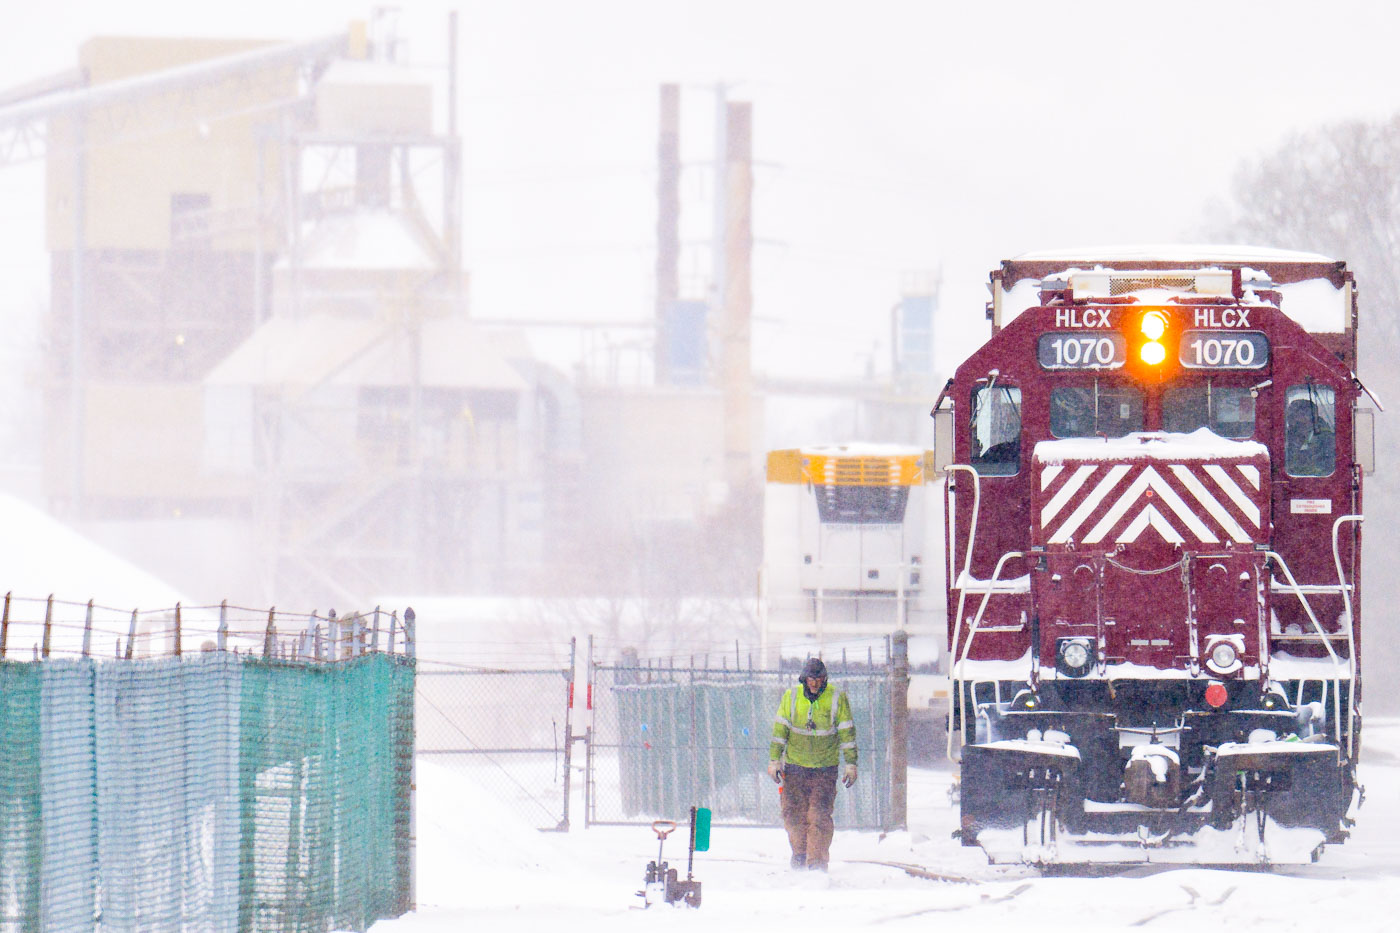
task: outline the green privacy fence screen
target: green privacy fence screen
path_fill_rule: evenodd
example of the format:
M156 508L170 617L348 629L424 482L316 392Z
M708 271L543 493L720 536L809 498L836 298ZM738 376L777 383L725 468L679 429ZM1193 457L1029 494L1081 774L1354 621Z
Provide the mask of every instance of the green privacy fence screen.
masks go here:
M191 655L141 660L48 659L24 662L0 661L0 931L89 930L315 931L366 928L377 919L401 915L412 905L412 779L414 663L409 657L370 653L333 661L292 661L213 651Z
M696 805L710 808L716 821L781 825L779 792L766 773L773 720L783 691L796 684L796 671L652 668L594 666L594 730L590 744L589 823L634 822L657 818L678 819ZM834 816L838 826L848 828L887 828L891 822L891 675L886 669L832 670L831 682L849 695L857 732L861 776L854 787L838 791Z

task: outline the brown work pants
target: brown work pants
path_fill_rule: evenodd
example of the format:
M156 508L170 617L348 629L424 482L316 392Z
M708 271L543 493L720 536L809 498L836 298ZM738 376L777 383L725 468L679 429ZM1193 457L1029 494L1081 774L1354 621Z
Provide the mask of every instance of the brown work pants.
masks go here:
M788 764L785 769L782 790L782 815L794 856L804 856L808 867L826 868L829 860L829 850L834 831L833 810L836 791L837 767L807 768Z

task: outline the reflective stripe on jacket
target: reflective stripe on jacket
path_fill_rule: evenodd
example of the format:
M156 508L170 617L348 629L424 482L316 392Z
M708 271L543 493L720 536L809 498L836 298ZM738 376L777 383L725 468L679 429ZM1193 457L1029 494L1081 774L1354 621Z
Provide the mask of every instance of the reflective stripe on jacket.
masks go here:
M813 768L836 766L843 754L846 762L854 765L857 761L855 727L847 695L828 682L814 701L809 701L802 686L795 686L786 691L781 699L775 720L770 748L770 760L778 760L786 750L786 762L799 766Z

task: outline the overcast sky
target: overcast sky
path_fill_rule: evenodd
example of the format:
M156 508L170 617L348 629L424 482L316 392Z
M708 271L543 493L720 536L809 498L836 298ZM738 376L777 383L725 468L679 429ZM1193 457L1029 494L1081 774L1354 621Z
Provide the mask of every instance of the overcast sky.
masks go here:
M758 368L788 375L849 374L886 366L889 313L908 271L942 272L940 365L946 370L984 336L985 274L998 260L1028 250L1098 243L1194 241L1210 200L1223 197L1238 162L1272 149L1291 132L1338 119L1388 117L1400 104L1399 8L1383 2L1292 3L874 3L634 0L408 4L399 23L412 60L441 65L447 9L460 9L468 265L474 314L489 318L646 319L652 302L657 84L668 80L683 84L683 236L689 244L682 281L697 297L705 279L712 190L709 167L715 82L731 83L731 98L753 101L756 157L755 357ZM370 8L313 0L302 3L59 2L12 9L0 46L0 88L73 66L80 41L97 33L303 38L338 32ZM43 291L38 166L4 169L0 192L7 202L7 311L28 311Z

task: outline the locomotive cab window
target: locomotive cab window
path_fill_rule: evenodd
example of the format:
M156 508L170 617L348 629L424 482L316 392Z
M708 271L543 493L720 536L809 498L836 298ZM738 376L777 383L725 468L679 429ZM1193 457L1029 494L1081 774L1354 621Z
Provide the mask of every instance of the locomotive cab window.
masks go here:
M978 473L985 475L1012 475L1018 473L1020 464L1021 390L1015 387L995 385L973 389L970 408L971 452L970 463Z
M1335 393L1331 387L1307 384L1292 386L1287 390L1285 405L1285 468L1288 475L1304 477L1330 475L1335 467L1336 455L1335 432Z
M1253 435L1255 423L1255 400L1248 388L1216 385L1208 382L1171 388L1164 393L1162 414L1164 430L1169 432L1190 433L1202 427L1208 428L1218 436L1228 438L1245 438Z
M1121 437L1131 432L1143 430L1143 393L1134 387L1109 387L1097 385L1090 387L1059 386L1051 390L1049 423L1051 434L1058 438L1089 437L1100 435L1107 437Z

